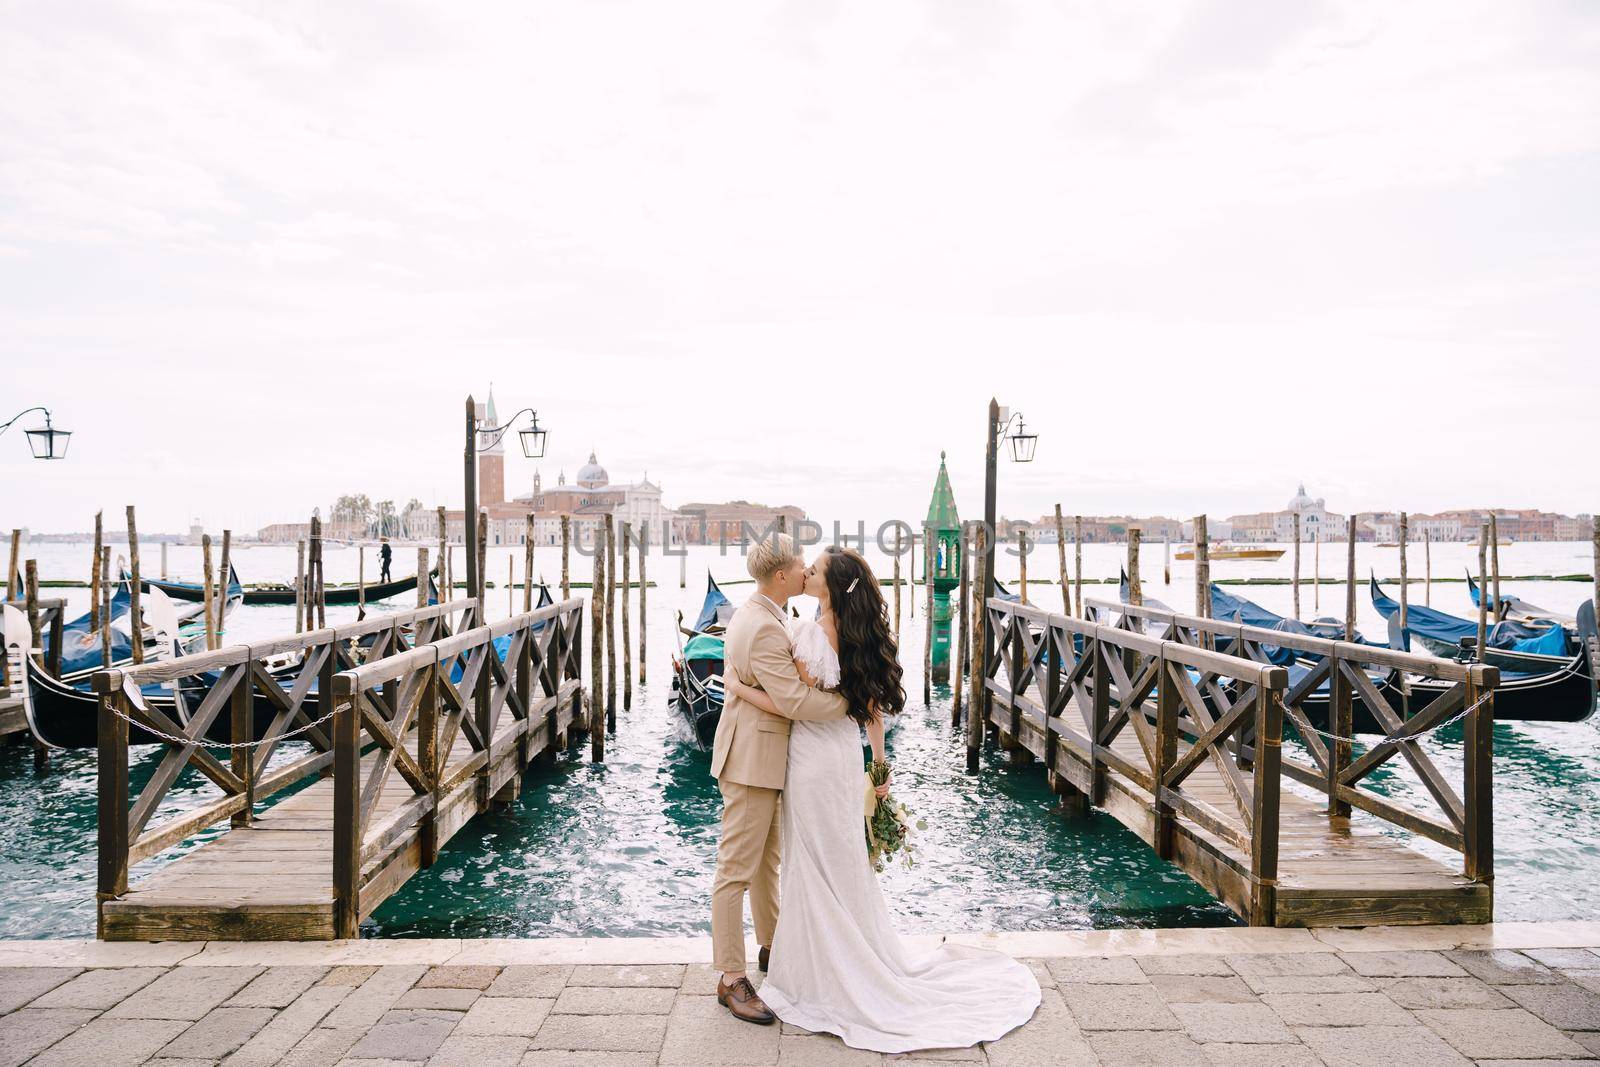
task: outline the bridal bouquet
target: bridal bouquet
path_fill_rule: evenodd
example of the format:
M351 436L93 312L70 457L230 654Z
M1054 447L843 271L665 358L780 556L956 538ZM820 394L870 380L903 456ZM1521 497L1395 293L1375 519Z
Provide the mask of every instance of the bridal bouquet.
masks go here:
M908 870L914 865L914 847L911 841L912 831L926 829L926 820L915 819L909 808L891 794L880 798L876 797L874 790L889 780L890 766L885 762L875 760L870 763L867 773L868 782L865 821L865 832L870 861L877 872L882 873L897 853L901 855Z

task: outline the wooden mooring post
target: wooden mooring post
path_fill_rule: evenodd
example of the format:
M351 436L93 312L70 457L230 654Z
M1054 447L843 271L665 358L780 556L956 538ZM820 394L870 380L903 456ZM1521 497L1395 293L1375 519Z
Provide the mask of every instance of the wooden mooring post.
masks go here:
M1021 528L1018 532L1019 558L1019 575L1020 599L1023 604L1029 603L1028 590L1027 560L1028 554L1028 533L1026 528Z
M1300 590L1301 556L1301 514L1297 509L1292 516L1293 541L1292 588L1292 610L1293 618L1297 621L1302 618Z
M19 568L21 537L21 530L13 528L10 535L10 548L6 582L6 600L11 601L17 600L19 593Z
M1313 539L1313 613L1320 613L1320 559L1321 529Z
M978 772L988 713L986 680L991 668L988 645L988 594L993 584L986 567L988 530L985 523L979 523L972 559L977 567L972 589L972 644L969 663L971 679L967 717L967 741L966 772L974 774Z
M1064 614L1073 614L1066 558L1066 542L1063 517L1061 506L1058 502L1054 507L1055 530L1058 549L1059 576Z
M226 630L226 616L228 591L232 584L231 541L231 529L225 528L223 532L219 574L218 623L218 642L220 648L222 636Z
M91 631L98 632L102 627L101 600L103 541L103 516L101 511L97 510L95 518L94 544L93 549L94 556L91 569L91 600L90 623ZM110 582L110 575L105 575L104 580Z
M561 517L561 586L562 600L570 599L570 577L569 573L570 561L571 516L564 513Z
M112 629L108 624L110 619L113 582L103 579L100 590L101 602L100 617L103 621L99 629L100 633L103 665L112 663ZM101 574L104 576L109 574L111 565L111 548L107 546L102 549Z
M416 589L418 607L426 607L428 602L428 589L429 555L427 546L417 545L416 572L418 579Z
M622 645L623 710L631 710L632 689L632 643L629 606L631 591L631 554L632 524L625 521L622 526L621 562L622 566L620 598Z
M971 523L964 524L960 542L962 546L957 613L957 638L952 651L952 727L958 727L962 718L965 674L967 664L971 606L971 573L976 556L968 550Z
M1355 515L1351 515L1347 521L1347 558L1345 592L1345 637L1347 641L1355 642L1357 633L1356 624L1357 612L1356 563L1357 528Z
M1491 508L1489 523L1490 562L1493 591L1493 600L1492 607L1497 621L1504 618L1506 614L1501 597L1500 582L1499 545L1497 515Z
M901 630L901 562L903 531L897 523L895 533L895 545L892 562L893 610L893 633L898 641Z
M1407 626L1409 618L1408 563L1408 514L1402 510L1399 514L1398 537L1400 591L1399 606L1399 624L1402 630Z
M1478 582L1480 593L1478 600L1476 645L1476 660L1483 662L1487 644L1489 590L1487 568L1488 543L1491 533L1491 526L1489 522L1482 522L1480 526L1478 550Z
M134 664L142 664L144 660L144 651L140 557L134 505L127 505L126 510L126 520L129 549L130 583L129 617L131 641L131 656Z
M1142 606L1142 585L1140 571L1140 553L1141 531L1138 527L1128 527L1127 532L1126 562L1129 589L1128 593L1129 603Z
M533 610L534 602L533 586L534 588L536 527L534 514L530 512L527 516L524 536L525 550L524 568L525 576L523 610L527 612Z
M606 613L604 604L606 585L604 537L602 527L597 523L593 527L593 573L590 599L592 636L591 642L589 728L591 745L591 760L596 763L603 762L606 727L605 658Z
M1086 618L1087 614L1083 607L1082 595L1082 515L1074 515L1074 603L1077 609L1078 616Z
M604 597L605 619L606 670L607 674L606 693L606 709L607 729L614 732L616 728L617 698L616 608L614 602L616 598L616 549L614 516L607 514L604 518L604 579L606 586Z
M448 561L447 512L442 504L436 507L436 515L438 538L438 584L440 588L440 602L446 602L453 597L449 586Z
M647 640L648 626L647 603L648 581L646 563L649 538L649 528L646 524L638 544L639 619L638 630L639 659L638 666L638 680L641 688L647 684Z
M296 633L302 632L308 628L305 624L306 588L306 541L302 539L297 541L295 600Z
M1431 587L1432 583L1431 570L1431 528L1425 525L1424 533L1425 593L1425 606L1431 607Z
M1171 538L1169 533L1163 537L1164 551L1163 583L1166 587L1171 585Z
M202 570L203 578L202 587L205 639L206 649L211 650L217 649L216 606L211 537L208 532L202 535Z

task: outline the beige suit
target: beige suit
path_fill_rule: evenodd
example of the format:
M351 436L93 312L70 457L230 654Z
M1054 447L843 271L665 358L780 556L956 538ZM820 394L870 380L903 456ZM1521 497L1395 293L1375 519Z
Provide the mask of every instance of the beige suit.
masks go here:
M725 669L744 683L765 690L782 713L776 716L736 698L727 699L714 740L711 771L718 780L725 801L712 898L712 926L714 965L723 972L742 972L746 964L743 926L745 893L749 891L757 941L768 946L771 942L778 915L779 795L786 778L790 720L825 720L843 718L847 704L839 695L808 687L800 678L791 654L788 632L781 610L757 593L734 613L725 634Z

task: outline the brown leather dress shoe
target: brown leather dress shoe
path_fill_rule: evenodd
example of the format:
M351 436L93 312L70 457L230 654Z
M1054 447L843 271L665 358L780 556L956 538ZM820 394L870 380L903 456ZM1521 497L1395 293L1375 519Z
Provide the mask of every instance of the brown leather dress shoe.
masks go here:
M766 946L759 947L758 958L758 965L760 970L764 973L768 972L770 960L770 948Z
M765 1025L775 1022L776 1017L759 997L747 977L736 980L731 986L719 977L717 992L718 1003L728 1008L735 1017L744 1021Z

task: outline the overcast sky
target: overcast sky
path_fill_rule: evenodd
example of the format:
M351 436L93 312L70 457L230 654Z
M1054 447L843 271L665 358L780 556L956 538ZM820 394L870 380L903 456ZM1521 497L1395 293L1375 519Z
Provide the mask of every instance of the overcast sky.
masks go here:
M614 478L661 481L669 504L740 497L801 505L822 520L921 514L943 448L965 514L979 507L984 409L991 394L1023 411L1040 438L1036 464L1001 467L1001 512L1226 513L1283 506L1300 480L1335 509L1485 504L1593 511L1600 384L1600 8L1589 2L1172 2L596 2L478 4L0 3L0 396L8 409L45 402L75 437L66 463L30 462L17 427L0 439L0 521L44 530L89 529L95 509L138 504L144 530L256 525L301 516L345 491L460 506L460 403L492 382L502 414L532 404L551 431L547 480L597 451ZM534 464L511 455L507 482L525 492Z

